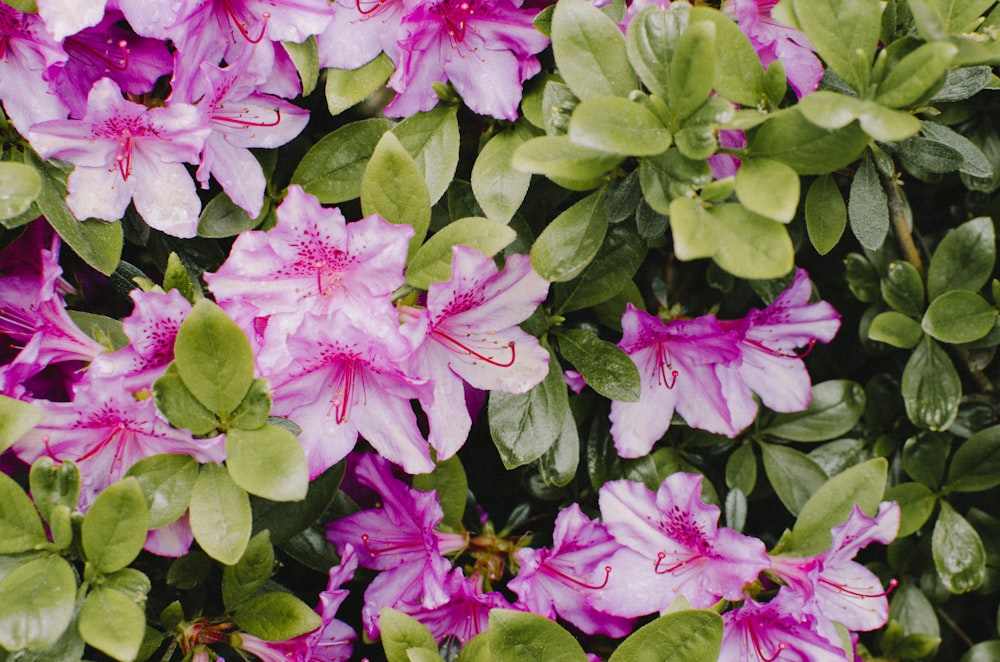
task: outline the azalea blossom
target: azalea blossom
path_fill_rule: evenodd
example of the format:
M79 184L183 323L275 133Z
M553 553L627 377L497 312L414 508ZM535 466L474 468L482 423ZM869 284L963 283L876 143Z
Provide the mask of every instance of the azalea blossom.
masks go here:
M34 123L63 118L68 114L68 108L58 95L50 90L50 82L57 67L65 62L68 56L61 46L46 30L38 15L24 13L0 2L0 96L6 115L20 132L25 133Z
M668 429L675 409L690 426L733 437L754 420L757 406L738 374L740 352L732 338L712 315L690 320L673 320L667 323L629 304L622 318L623 337L618 346L628 354L639 369L641 388L640 400L636 402L612 401L610 417L612 422L611 433L619 454L623 457L637 457L647 454L653 445Z
M522 83L540 71L540 64L536 56L550 41L536 29L532 22L537 10L522 9L512 0L435 0L417 5L403 20L402 29L408 35L399 43L401 54L387 85L399 94L385 109L386 114L397 118L432 109L438 100L431 83L450 81L467 106L476 113L513 121L517 119Z
M418 321L425 334L412 360L414 372L432 380L434 389L433 402L426 408L431 428L429 440L441 460L450 457L462 446L471 427L463 381L479 389L523 394L543 380L548 371L549 355L536 338L516 326L527 319L547 296L548 284L532 269L529 256L510 255L501 273L492 259L473 249L463 246L453 246L451 279L431 284L427 294L425 309L402 308L403 320Z
M393 63L399 62L400 51L399 43L407 34L402 28L403 20L416 3L412 0L334 0L333 5L333 21L317 38L320 69L331 67L348 70L356 69L369 62L384 51Z
M93 85L88 98L86 116L81 120L53 120L33 125L27 138L43 158L60 158L76 165L69 177L67 204L75 216L81 220L91 217L112 221L122 218L129 202L133 201L142 218L152 227L177 237L192 237L196 235L201 204L184 163L196 163L209 130L202 122L196 108L188 104L174 104L165 108L150 108L124 99L117 84L109 78L103 78Z
M525 547L518 550L517 555L520 566L517 576L508 583L508 588L518 594L518 603L535 613L554 619L558 615L588 634L602 634L617 638L623 637L632 631L633 620L614 615L615 604L608 604L611 614L601 609L606 601L603 592L614 569L607 560L621 548L603 526L584 515L575 502L561 511L555 520L552 549L534 549Z
M720 509L701 500L701 475L676 473L667 477L655 494L642 484L624 480L607 482L600 489L600 507L604 525L617 542L625 548L612 555L609 564L613 567L601 607L620 616L642 616L656 611L664 612L678 596L684 596L693 608L707 608L720 599L742 600L744 585L754 581L770 564L763 542L725 527L718 527Z

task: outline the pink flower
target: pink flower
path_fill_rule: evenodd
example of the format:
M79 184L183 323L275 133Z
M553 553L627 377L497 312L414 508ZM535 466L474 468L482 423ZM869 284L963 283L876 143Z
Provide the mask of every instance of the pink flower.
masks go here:
M693 427L733 437L752 422L758 407L737 373L740 352L732 338L712 315L690 320L675 320L667 323L630 305L622 317L623 336L618 346L631 357L639 369L642 393L638 402L613 401L611 405L611 433L620 456L637 457L647 454L653 445L668 429L675 410Z
M99 492L112 483L122 478L127 470L139 460L153 455L172 453L192 455L201 462L221 462L225 457L224 436L203 439L193 438L189 432L172 428L157 410L152 397L137 401L125 388L122 379L108 379L81 385L77 388L73 402L55 403L41 400L33 402L46 414L43 422L18 440L11 448L24 461L30 463L44 455L58 461L70 460L76 463L80 471L82 484L79 507L84 512Z
M3 103L5 113L20 132L25 133L35 123L62 118L67 115L68 109L59 96L49 90L49 84L55 68L66 61L67 55L60 45L48 33L38 15L24 13L0 2L0 99Z
M622 616L641 616L657 611L664 612L678 596L683 595L694 608L707 608L720 599L742 600L744 585L754 581L770 564L764 545L760 540L717 525L720 511L717 506L705 504L701 498L701 475L677 473L666 478L655 495L642 484L624 480L605 483L600 490L600 505L604 525L623 549L615 553L609 563L613 568L601 609Z
M175 104L165 108L149 108L124 99L117 84L108 77L95 83L88 97L87 114L83 120L53 120L34 125L28 135L32 146L45 158L58 158L74 163L76 167L69 177L67 204L77 218L84 219L91 217L112 221L120 219L131 200L147 223L152 227L177 237L192 237L196 235L201 205L195 191L194 184L183 163L195 163L209 131L201 122L197 110L189 104Z
M493 260L476 250L463 246L453 246L452 276L448 281L430 284L426 309L404 308L402 316L411 320L419 318L421 330L426 324L426 333L413 358L413 371L432 380L434 387L433 403L426 408L431 428L429 440L441 460L450 457L462 446L471 427L462 380L478 389L524 393L543 380L548 371L549 355L536 339L516 326L527 319L547 295L549 284L534 272L527 255L513 255L508 258L503 272L499 272Z
M385 110L388 115L398 117L433 108L438 100L431 83L450 81L464 101L475 113L513 121L517 119L522 83L540 71L540 64L535 55L548 45L548 39L533 26L532 21L538 10L523 10L511 0L437 0L417 5L403 20L402 28L408 34L400 43L401 56L387 85L399 93Z
M517 554L520 568L516 577L507 586L519 596L518 602L529 610L554 620L558 614L587 634L601 634L617 638L623 637L632 631L633 621L601 610L606 599L602 593L615 569L608 561L620 547L603 526L585 516L574 502L556 517L552 549L521 548Z
M320 68L356 69L369 62L384 51L394 64L399 61L400 50L398 44L407 34L402 28L402 22L415 3L413 0L335 0L333 4L333 21L322 34L317 35Z
M827 343L833 339L840 327L840 316L830 304L824 301L809 303L812 287L805 270L798 269L792 284L763 310L753 309L742 319L722 322L722 328L735 332L743 358L737 372L746 385L760 396L763 403L772 410L782 412L801 411L807 407L811 399L811 379L803 361L795 352L799 347L811 347L817 341Z

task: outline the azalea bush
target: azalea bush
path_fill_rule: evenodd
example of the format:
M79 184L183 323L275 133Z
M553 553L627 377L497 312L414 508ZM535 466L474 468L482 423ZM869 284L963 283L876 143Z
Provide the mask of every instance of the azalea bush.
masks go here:
M723 2L444 0L182 0L178 2L7 0L0 7L0 661L156 660L665 661L995 660L1000 656L1000 425L995 213L1000 203L1000 128L995 121L1000 12L990 0L727 0Z

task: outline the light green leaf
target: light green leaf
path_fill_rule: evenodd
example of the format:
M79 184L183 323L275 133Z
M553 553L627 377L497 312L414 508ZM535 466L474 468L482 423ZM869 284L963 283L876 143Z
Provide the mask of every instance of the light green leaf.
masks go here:
M172 362L161 377L153 383L153 394L157 409L165 416L172 426L188 430L195 435L207 435L220 425L219 417L204 406L186 386L180 376L176 363Z
M287 42L282 42L282 45L294 64L299 75L302 87L302 97L308 96L315 88L318 80L319 70L319 56L317 40L315 35L310 35L303 43Z
M558 334L559 347L561 355L572 364L582 375L590 387L608 399L629 402L638 402L640 394L640 382L639 373L633 361L614 344L600 339L595 333L581 329L566 329Z
M38 170L30 165L15 162L5 161L0 163L0 219L12 218L26 212L31 205L41 192L42 185L41 176Z
M856 91L863 92L868 88L869 72L879 39L881 24L881 6L877 0L791 0L796 21L825 63L842 79Z
M80 633L88 644L117 660L124 662L131 662L138 655L146 630L146 622L144 610L127 595L115 589L99 587L89 592L81 608L78 625Z
M233 614L233 620L241 629L266 641L282 641L296 637L316 629L323 625L320 617L312 608L290 593L280 592L270 592L255 597L243 603Z
M28 496L15 481L4 473L0 472L0 554L12 554L30 550L48 541L37 511Z
M862 130L876 140L883 142L896 142L903 141L916 135L920 130L923 123L916 117L905 111L895 110L871 101L861 101L858 120Z
M808 236L813 246L820 255L826 255L839 243L847 224L847 212L843 197L832 175L827 174L819 177L810 185L805 202L805 214Z
M837 438L852 429L864 412L866 401L864 389L857 383L847 380L831 380L814 385L812 389L812 398L807 408L802 412L778 414L762 433L785 439L802 442L816 442Z
M773 489L787 509L794 515L799 514L816 489L826 481L827 475L816 463L803 453L787 446L760 442L764 468Z
M542 478L547 484L559 487L567 486L576 475L580 457L580 442L576 422L571 410L567 410L561 431L552 445L538 460L539 472Z
M58 556L44 556L32 560L18 567L0 579L0 594L3 598L0 602L0 647L8 651L43 650L54 644L60 637L72 621L75 609L77 582L74 571L67 561Z
M997 310L982 297L974 292L963 290L953 290L943 294L932 301L924 315L921 324L922 330L942 342L953 343L969 343L984 337L992 330L997 319Z
M389 222L398 225L410 225L415 233L409 243L409 257L413 255L423 242L429 226L431 211L431 204L428 190L417 164L393 133L387 132L380 139L364 172L361 185L362 212L366 215L377 214Z
M797 106L771 115L749 138L750 154L755 157L773 159L789 165L800 174L822 174L834 172L854 162L861 154L871 139L858 124L853 122L842 128L831 131L818 126L809 121Z
M304 191L313 195L323 204L332 204L354 199L361 195L361 181L367 165L379 140L392 126L392 122L382 118L370 118L345 125L326 135L312 146L299 162L294 171L290 183L300 185Z
M249 493L275 501L296 501L304 499L308 490L309 474L306 456L296 436L283 428L273 425L267 425L255 430L230 429L226 436L226 464L233 482Z
M782 163L766 159L750 159L743 162L736 174L735 183L735 192L743 206L751 211L776 221L787 223L794 218L799 202L800 185L797 173L790 167Z
M418 621L412 617L389 607L382 607L380 614L380 625L382 644L388 662L408 662L407 650L416 649L423 649L437 653L438 649L435 639L428 629Z
M512 161L514 167L524 172L541 174L552 177L574 180L589 180L603 175L623 160L623 156L585 147L572 143L567 136L542 136L527 140L515 150Z
M721 204L711 207L708 216L715 220L713 227L718 239L718 250L713 257L716 263L731 274L740 278L761 279L777 278L788 274L794 266L794 250L790 236L785 226L756 214L737 204Z
M986 578L986 555L981 538L972 526L946 501L942 501L940 511L933 531L931 543L934 562L940 580L951 593L958 594L966 593L979 587Z
M110 574L127 566L136 558L145 544L148 528L148 511L142 490L136 478L127 477L103 489L93 501L83 521L81 536L83 549L88 562L103 574Z
M723 629L722 619L719 615L707 610L691 610L687 609L668 613L641 627L623 641L610 657L608 662L701 662L717 659L720 651Z
M22 436L42 422L44 415L41 410L29 403L14 399L0 394L0 452L5 450Z
M471 173L471 183L473 192L479 205L490 219L507 224L517 211L526 196L530 185L531 175L513 167L513 155L516 149L530 137L528 131L503 131L495 135L484 146L477 157Z
M502 223L485 218L469 217L452 222L436 233L422 245L408 265L406 275L406 282L410 285L426 291L432 283L450 280L453 257L452 246L462 245L477 249L485 255L492 256L514 241L517 235L513 229Z
M434 470L428 474L418 474L413 477L413 488L425 491L436 491L444 516L442 523L447 526L457 526L461 523L464 513L468 495L468 480L463 466L460 459L456 455L444 460L438 460Z
M576 95L582 99L605 96L617 96L626 97L636 86L636 77L627 57L624 37L618 25L598 9L584 0L568 0L557 3L552 19L552 48L560 74Z
M49 456L41 456L32 464L29 475L31 499L38 511L51 524L53 513L58 507L64 507L72 511L77 506L81 485L80 472L73 461L64 461L57 463Z
M928 295L933 300L946 292L953 290L963 290L978 291L991 277L996 257L995 235L993 219L987 217L978 217L959 226L948 233L940 242L931 259L927 276Z
M654 114L636 102L620 97L595 97L581 102L575 109L569 123L568 137L575 144L605 152L636 156L642 156L659 154L669 148L672 138L670 132Z
M437 202L446 191L454 178L459 159L460 138L457 118L458 106L439 106L429 111L416 113L408 117L392 128L392 132L413 159L424 179L431 204Z
M325 87L325 95L329 112L333 117L361 102L384 85L394 70L393 62L382 52L371 61L353 70L330 68L325 69L326 82Z
M670 77L670 64L676 42L687 26L690 8L682 4L677 4L666 10L658 6L644 7L629 23L626 35L626 48L629 60L642 81L649 90L663 100L667 100Z
M878 103L893 108L907 108L928 96L947 72L950 62L958 52L958 48L949 42L936 41L921 45L904 57L890 69L885 79L878 84L874 100Z
M677 258L684 261L715 256L719 249L719 238L715 231L715 223L707 211L692 198L684 197L677 197L670 203L669 214L674 243L674 248Z
M602 192L597 192L578 202L557 216L543 231L536 240L531 249L531 263L536 272L548 281L568 281L578 276L594 257L604 241L608 223Z
M691 22L712 21L716 29L715 47L714 88L717 94L734 103L753 108L759 104L763 95L763 72L755 58L756 53L752 44L734 20L715 9L708 6L696 6L691 9Z
M883 342L898 348L911 349L917 345L923 336L923 331L919 322L901 313L894 311L887 311L878 314L872 321L868 329L868 337L872 340Z
M667 101L674 120L683 120L691 116L709 97L713 89L715 61L716 24L710 21L690 23L677 42L670 63L670 77Z
M855 504L866 514L872 517L876 514L884 493L889 463L883 458L876 458L850 468L822 483L801 510L797 520L781 551L799 556L818 554L828 549L832 540L830 529L845 522Z
M828 90L819 90L803 97L797 106L804 117L817 126L830 130L840 129L847 126L861 115L864 103L856 97Z
M925 336L917 346L907 362L902 375L902 393L909 420L920 428L934 430L945 430L951 425L957 415L962 392L961 381L949 356L932 338Z
M508 609L492 609L489 615L489 646L494 662L522 662L526 660L544 660L548 662L585 662L587 658L583 650L572 635L552 620L536 614Z
M221 417L225 417L237 408L253 382L254 360L249 342L241 329L214 303L205 298L196 303L178 329L174 346L175 364L179 375L184 384L205 408Z
M223 564L232 565L242 557L250 537L252 526L252 514L247 492L233 482L226 467L206 463L202 468L191 494L190 509L190 523L195 539L205 553Z
M269 379L255 378L243 399L226 422L229 429L255 430L264 426L268 421L272 405L270 394L271 387Z

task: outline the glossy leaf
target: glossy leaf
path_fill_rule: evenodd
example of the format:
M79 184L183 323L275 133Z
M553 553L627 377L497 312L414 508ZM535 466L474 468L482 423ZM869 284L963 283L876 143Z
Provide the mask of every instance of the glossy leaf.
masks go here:
M927 279L928 295L932 300L951 290L963 290L978 291L991 277L996 257L995 234L993 220L987 217L978 217L961 225L945 235L932 256L928 269Z
M4 473L0 472L0 554L12 554L30 550L37 546L46 543L47 539L37 511L28 496L14 480Z
M531 180L531 174L516 169L513 165L513 155L516 149L530 137L528 131L503 131L495 135L482 148L473 165L471 176L471 185L477 201L489 219L507 224L517 211L527 194Z
M456 106L440 106L429 111L413 114L390 129L413 159L424 178L429 195L432 204L438 201L445 192L454 178L459 159L460 140Z
M581 373L589 386L607 399L629 402L639 401L640 391L640 383L639 372L634 363L625 353L612 343L602 340L595 334L582 329L568 329L558 334L560 354L567 360Z
M262 531L251 538L244 553L237 563L223 568L222 583L222 597L227 610L232 611L236 609L268 581L274 570L275 556L268 531Z
M0 578L0 595L4 596L0 603L0 647L9 651L21 651L27 649L42 650L55 643L70 624L73 618L76 600L77 580L73 569L66 560L58 556L43 556L29 561Z
M597 97L582 101L575 109L569 124L568 137L575 144L601 151L625 155L642 156L659 154L669 148L672 140L670 132L654 114L636 102L620 97Z
M392 62L383 52L369 62L353 70L330 68L325 69L325 96L329 113L335 116L361 102L384 85L394 70Z
M314 610L292 594L283 592L268 592L250 599L243 603L232 615L233 620L241 629L266 641L282 641L296 637L316 629L323 625L320 617Z
M450 280L453 256L452 247L456 245L462 245L477 249L485 255L492 256L510 244L517 236L515 230L500 222L479 217L468 217L452 222L427 240L416 253L407 268L406 281L411 286L426 290L432 283Z
M198 223L198 236L210 238L223 238L235 236L241 233L256 228L263 219L263 213L267 213L268 207L264 207L261 217L255 219L245 210L234 203L225 192L221 192L203 206Z
M126 475L136 479L145 498L148 509L148 525L150 529L156 529L176 521L187 509L192 489L197 479L199 464L193 456L175 454L153 456L142 459L131 467Z
M907 482L895 486L886 491L885 499L899 504L901 515L900 525L897 535L897 539L903 538L912 534L919 530L929 519L938 500L930 488L921 483L913 482Z
M986 567L986 555L981 538L972 526L946 501L942 501L940 511L933 531L931 543L934 563L941 581L952 594L966 593L979 587L985 579Z
M740 278L761 279L777 278L788 274L793 267L794 249L787 229L781 224L754 213L737 204L721 204L710 208L708 216L715 221L710 230L715 232L718 240L718 249L713 258L718 265L731 274Z
M727 461L725 468L725 480L727 487L741 490L746 495L751 494L756 484L757 476L757 460L751 444L742 444L735 449Z
M921 325L923 331L940 341L955 344L972 342L986 336L993 328L997 319L997 310L982 297L974 292L963 290L953 290L943 294L932 301L923 317Z
M438 648L433 636L425 626L412 617L389 607L382 607L379 619L382 643L388 662L408 662L407 649L423 649L437 653Z
M608 223L602 192L597 192L578 202L552 220L535 241L531 249L531 263L536 272L548 281L568 281L578 276L594 257L604 241Z
M146 620L144 611L131 597L113 588L98 587L89 592L80 611L79 626L80 633L88 644L117 660L128 662L136 658L145 635Z
M492 609L489 615L489 648L494 662L521 662L525 660L545 660L549 662L584 662L588 659L580 645L572 635L553 621L543 616L527 612L507 609Z
M826 481L827 477L825 472L805 454L787 446L760 442L763 465L769 481L781 501L793 515L798 514L815 490Z
M881 281L881 290L882 296L886 303L896 311L914 318L919 318L924 312L924 285L920 274L912 264L902 261L894 261L889 264L885 275Z
M860 419L865 409L866 399L864 389L856 382L845 380L832 380L813 385L811 400L807 408L800 412L778 414L762 433L785 439L802 442L817 442L836 438L851 430Z
M818 178L810 185L805 202L805 215L809 240L820 255L824 255L831 251L839 242L847 225L847 212L843 197L833 177L827 174Z
M289 540L309 530L310 526L320 518L334 500L345 471L345 464L340 462L325 471L311 481L304 501L277 502L254 497L250 498L253 516L253 530L254 536L265 529L269 531L271 542L276 545L282 545L288 552ZM325 563L321 568L321 572L337 562ZM322 547L329 547L321 533Z
M628 26L626 36L626 50L630 62L647 88L663 100L667 100L670 78L670 64L675 45L688 23L689 9L681 5L675 5L665 10L659 7L645 7L633 17Z
M552 19L551 35L553 51L561 76L580 99L604 96L617 96L626 97L636 86L635 75L627 56L624 37L616 24L602 12L584 0L570 0L557 3Z
M924 44L909 53L893 66L886 77L878 86L874 101L893 108L906 108L927 97L943 76L947 73L949 64L958 51L957 47L949 42L939 41Z
M949 356L932 338L926 337L919 343L907 362L902 375L902 393L908 416L911 422L921 428L933 430L943 430L949 427L957 415L959 402L962 392L961 381Z
M307 96L315 89L319 74L319 57L317 41L315 35L309 35L303 42L283 41L282 46L294 64L301 80L302 96Z
M896 348L911 349L917 345L923 336L923 331L919 322L910 317L895 311L886 311L877 315L872 321L868 329L868 337L872 340L889 344Z
M931 488L937 488L944 477L945 466L952 450L952 436L946 433L934 432L926 432L907 440L903 446L902 461L904 469L909 476Z
M250 537L252 525L252 514L247 492L233 482L226 467L206 463L202 468L191 494L190 509L190 523L195 539L206 554L226 565L232 565L242 557Z
M639 238L634 231L622 225L616 225L610 227L598 253L577 278L567 282L554 284L553 290L555 305L558 313L562 314L586 308L606 301L621 291L636 273L647 251L646 242Z
M39 513L51 524L53 513L58 507L65 507L72 511L76 508L81 488L81 477L77 467L72 461L64 461L57 464L53 459L43 455L32 464L29 475L31 499Z
M468 490L468 480L461 461L456 455L444 460L438 460L434 470L428 474L418 474L413 477L413 487L423 491L435 491L444 514L443 524L447 526L458 526L462 520L467 500Z
M559 435L550 447L538 460L539 474L547 484L559 487L566 486L572 481L576 474L580 458L580 441L576 421L571 411L568 409Z
M361 196L361 185L363 174L376 146L384 133L393 126L389 119L371 118L348 124L328 134L314 144L299 162L294 171L290 183L300 185L304 191L316 196L322 204L331 204L353 199Z
M972 435L960 445L952 458L948 473L948 485L951 490L963 492L986 491L1000 484L1000 427L990 427Z
M699 662L718 659L723 631L723 623L719 615L707 610L682 610L668 613L641 627L624 640L611 656L608 662L627 662L637 660L653 660L665 662Z
M754 47L735 21L723 13L706 6L696 6L691 9L691 21L711 21L715 26L716 31L715 46L714 89L717 94L734 103L754 108L760 103L763 93L763 72L756 57Z
M136 558L145 544L148 528L148 511L144 495L137 479L127 477L103 489L93 501L83 521L81 536L83 549L88 563L104 574L110 574L127 566Z

